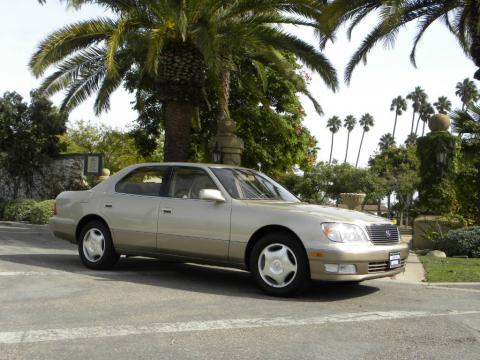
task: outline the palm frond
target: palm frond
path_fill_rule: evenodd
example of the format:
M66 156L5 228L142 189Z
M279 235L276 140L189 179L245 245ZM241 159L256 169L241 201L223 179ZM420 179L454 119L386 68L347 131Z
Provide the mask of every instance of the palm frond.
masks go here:
M41 76L48 67L57 63L75 52L97 44L107 39L115 26L114 20L103 18L97 19L79 22L72 25L66 26L50 35L40 43L37 50L32 57L29 64L31 70L36 77Z

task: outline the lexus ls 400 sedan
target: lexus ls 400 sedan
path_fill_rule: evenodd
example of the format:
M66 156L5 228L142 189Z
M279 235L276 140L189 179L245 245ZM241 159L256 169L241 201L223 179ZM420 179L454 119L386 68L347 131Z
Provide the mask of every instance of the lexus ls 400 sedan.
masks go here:
M244 168L213 164L171 163L148 163L127 167L90 190L62 192L57 198L53 216L48 224L54 235L77 244L81 261L90 269L111 269L122 255L167 258L171 260L234 267L250 271L259 287L269 294L283 296L290 295L303 289L312 280L358 282L369 279L392 276L403 271L408 253L408 245L401 243L398 228L385 219L358 212L303 203L276 182L259 172Z

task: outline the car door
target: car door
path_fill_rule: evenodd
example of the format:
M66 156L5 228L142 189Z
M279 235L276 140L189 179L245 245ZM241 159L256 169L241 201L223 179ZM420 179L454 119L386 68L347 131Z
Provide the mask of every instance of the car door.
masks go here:
M165 166L146 166L137 168L128 174L115 185L115 190L110 195L106 197L103 206L103 212L111 228L115 247L121 250L133 250L151 252L156 252L156 244L157 224L159 209L161 202L161 195L166 192L169 167Z
M169 184L168 198L163 198L159 214L158 224L157 247L160 252L204 259L227 260L230 232L231 201L218 202L203 200L198 197L201 189L217 189L217 186L208 173L203 168L180 166L173 168Z

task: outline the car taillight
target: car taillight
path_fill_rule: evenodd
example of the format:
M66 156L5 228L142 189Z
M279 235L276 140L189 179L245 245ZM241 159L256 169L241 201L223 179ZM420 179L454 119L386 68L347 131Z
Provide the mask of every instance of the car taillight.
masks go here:
M57 214L56 202L55 202L53 207L52 210L52 216L56 216Z

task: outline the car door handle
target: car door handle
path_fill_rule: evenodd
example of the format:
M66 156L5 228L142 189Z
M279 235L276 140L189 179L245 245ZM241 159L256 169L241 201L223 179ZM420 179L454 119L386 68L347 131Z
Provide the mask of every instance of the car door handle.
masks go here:
M114 206L111 204L105 204L105 206L104 204L105 208L111 208Z
M171 214L173 213L172 209L166 208L162 208L162 213L165 214Z

